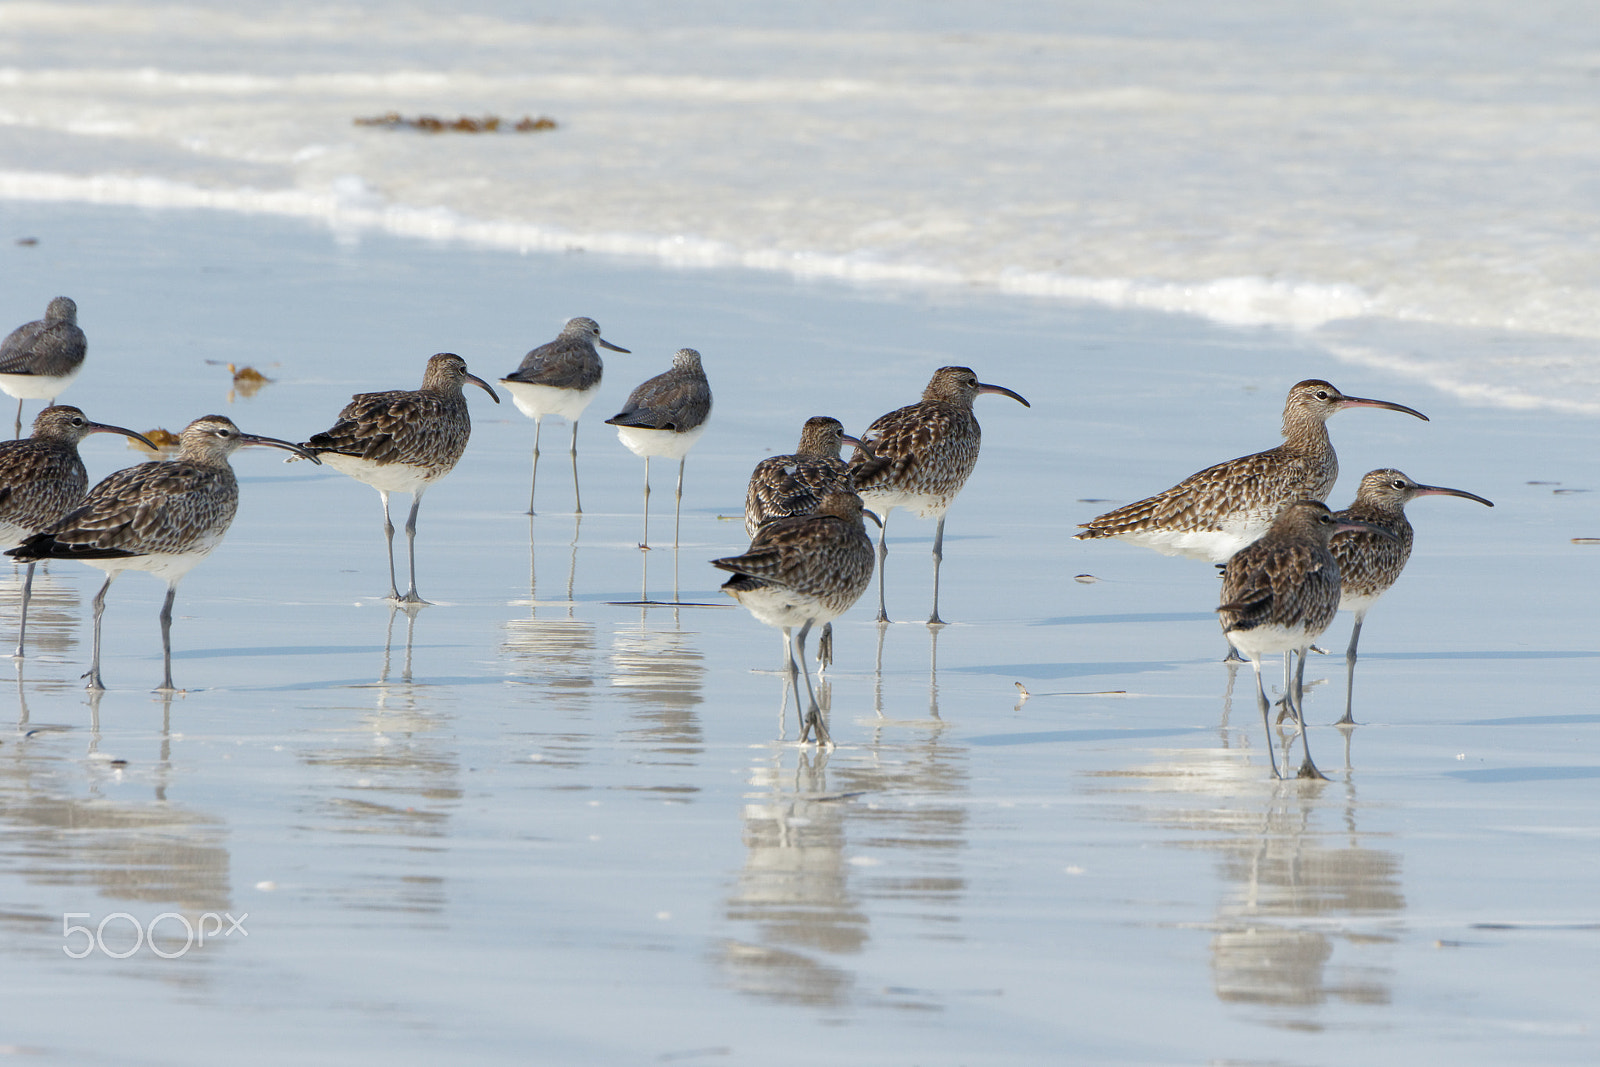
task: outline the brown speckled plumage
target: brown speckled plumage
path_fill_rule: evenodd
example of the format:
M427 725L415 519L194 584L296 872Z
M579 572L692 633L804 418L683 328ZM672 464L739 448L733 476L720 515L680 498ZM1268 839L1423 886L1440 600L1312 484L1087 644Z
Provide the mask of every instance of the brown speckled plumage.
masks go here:
M829 622L851 608L870 583L874 565L872 544L863 527L863 510L860 497L849 491L826 493L813 514L772 520L759 529L745 554L711 561L713 566L734 574L722 587L764 623L783 629L787 646L792 627L802 627L796 642L811 701L802 721L802 742L813 727L820 742L829 742L805 663L805 638L814 624ZM794 659L789 657L789 670L794 672Z
M463 358L453 353L438 353L429 359L420 389L356 394L340 413L338 422L327 431L315 435L301 447L323 459L328 465L376 489L382 500L391 584L389 599L406 603L425 603L417 593L414 544L417 512L427 487L451 471L464 452L472 429L463 387L468 381L480 387L498 403L499 397L487 383L469 372ZM406 525L410 567L410 587L404 598L397 590L392 543L394 529L389 510L389 493L412 493L412 504Z
M887 523L889 511L901 506L924 518L936 516L934 601L929 623L938 624L938 580L945 513L976 465L981 445L981 430L972 406L979 394L995 393L1008 396L1029 407L1028 401L1008 388L981 383L970 368L950 366L936 370L919 403L900 408L874 420L862 438L866 448L857 448L850 461L852 476L864 502ZM879 621L888 621L883 591L886 542L879 536Z
M1297 383L1289 392L1283 412L1283 444L1269 450L1231 460L1202 470L1162 493L1121 507L1082 524L1078 539L1116 538L1158 549L1165 554L1181 554L1220 563L1244 546L1260 538L1286 502L1303 499L1324 501L1338 479L1338 462L1325 425L1327 418L1349 406L1373 406L1404 412L1425 420L1427 416L1399 404L1346 396L1326 381L1308 380Z
M1343 532L1332 539L1331 550L1339 566L1341 579L1341 607L1355 614L1350 643L1347 648L1347 702L1341 725L1353 725L1353 675L1361 629L1367 612L1398 580L1411 554L1414 532L1403 508L1417 496L1446 495L1461 497L1492 507L1491 501L1466 491L1419 484L1398 470L1387 468L1368 472L1363 478L1353 504L1337 513L1339 519L1362 521L1387 532L1390 536L1361 531Z
M315 435L301 447L322 457L329 453L363 461L378 467L412 467L416 478L432 482L452 470L464 452L471 434L470 412L462 389L466 382L474 382L499 401L491 387L469 372L463 359L452 353L439 353L430 358L419 390L395 390L358 394L340 411L337 423L328 430Z
M1328 543L1342 529L1375 529L1364 523L1337 519L1320 501L1302 500L1286 505L1263 537L1234 554L1224 569L1219 619L1229 642L1250 659L1256 673L1259 706L1267 726L1268 706L1261 678L1261 656L1274 652L1284 653L1286 702L1294 711L1306 749L1300 777L1321 777L1310 757L1296 682L1290 676L1290 653L1299 652L1302 675L1305 651L1332 621L1338 609L1340 593L1338 566ZM1268 724L1268 750L1270 758L1273 746Z
M179 453L174 459L150 462L117 471L94 486L78 506L7 554L23 561L56 558L80 560L107 571L107 578L95 600L93 661L88 675L90 689L103 689L99 676L100 626L106 590L123 569L145 570L168 581L168 591L161 618L165 656L164 689L171 689L170 650L171 607L178 581L219 544L235 516L239 487L228 457L242 445L265 445L301 453L300 447L277 439L244 434L224 415L208 415L191 423L182 433Z
M843 444L857 445L858 441L846 434L838 420L827 416L817 416L806 420L795 453L770 457L757 463L749 481L744 513L747 535L753 538L762 525L775 519L808 514L815 511L823 495L829 492L854 492L849 466L839 457Z

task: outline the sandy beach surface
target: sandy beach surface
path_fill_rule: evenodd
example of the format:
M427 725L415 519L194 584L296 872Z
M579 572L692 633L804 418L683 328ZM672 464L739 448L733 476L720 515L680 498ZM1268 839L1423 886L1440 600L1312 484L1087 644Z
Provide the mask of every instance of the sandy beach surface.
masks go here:
M1339 361L1293 332L974 291L873 288L725 270L668 270L579 251L532 255L220 213L0 201L6 329L71 294L91 343L88 368L62 401L140 431L223 411L247 431L304 441L358 391L415 387L430 353L454 350L491 383L572 315L591 315L630 355L608 353L604 390L580 425L583 518L573 516L564 422L546 423L537 517L524 515L533 423L473 390L469 453L421 505L418 613L389 608L378 495L338 474L256 449L235 457L244 499L228 540L178 590L174 699L160 698L159 582L129 574L109 595L101 698L83 692L95 570L58 562L38 578L29 656L15 666L14 729L0 738L1 1049L47 1063L428 1062L878 1064L1137 1063L1594 1063L1600 985L1600 725L1594 597L1600 566L1600 490L1593 416L1478 406L1385 368ZM1410 508L1418 545L1402 582L1366 620L1351 733L1339 732L1349 615L1340 616L1308 670L1312 749L1330 782L1273 782L1250 674L1223 665L1212 567L1120 545L1071 541L1073 525L1211 463L1274 445L1287 386L1311 376L1425 411L1432 421L1354 409L1329 424L1344 470L1330 503L1346 505L1362 472L1383 465L1494 500L1419 499ZM918 396L933 368L955 362L1033 402L982 397L983 459L948 519L939 632L926 628L933 526L897 511L890 521L889 627L864 603L840 620L827 696L836 751L799 747L776 634L728 602L707 559L741 551L744 482L757 459L791 449L806 416L831 413L851 431ZM650 553L639 552L642 466L601 422L681 345L701 350L716 398L709 431L687 460L680 551L671 550L672 467L655 464ZM93 479L142 458L104 435L83 446ZM230 393L229 362L274 379L253 397ZM18 583L6 572L0 618L10 632Z

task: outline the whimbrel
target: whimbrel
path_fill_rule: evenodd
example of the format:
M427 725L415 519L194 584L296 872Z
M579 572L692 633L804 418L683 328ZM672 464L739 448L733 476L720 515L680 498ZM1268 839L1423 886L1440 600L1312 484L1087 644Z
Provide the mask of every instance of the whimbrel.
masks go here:
M87 436L102 432L119 434L141 441L155 452L155 446L142 435L122 427L92 422L76 406L48 406L35 417L31 438L0 442L0 543L12 548L60 519L82 500L88 484L87 472L76 446ZM29 561L23 583L18 641L14 657L24 657L27 621L36 561Z
M168 582L160 618L164 659L163 691L172 691L170 628L177 583L221 542L238 508L238 484L228 457L241 446L258 445L285 449L315 460L297 445L282 440L242 433L228 417L210 414L192 422L182 433L180 451L174 459L145 463L116 472L99 482L76 508L7 554L25 562L54 558L75 559L104 570L108 576L93 601L93 647L88 689L104 690L100 672L101 626L107 590L123 570L142 570Z
M855 492L848 465L839 457L842 445L860 446L857 439L845 433L839 420L826 416L813 416L804 424L795 453L770 457L757 464L749 480L744 515L747 535L753 538L762 525L775 519L813 513L827 492ZM826 623L819 640L818 659L822 669L832 664L832 623ZM789 655L786 638L785 656Z
M11 332L0 344L0 390L19 399L13 436L20 438L23 401L29 399L53 400L72 383L81 370L86 352L86 337L77 324L77 306L73 300L63 295L50 300L43 319L27 323Z
M979 454L982 433L972 407L977 396L988 393L1005 395L1030 408L1029 401L1006 387L981 383L973 371L963 366L937 369L918 403L894 410L874 421L862 436L865 445L852 455L850 465L857 489L866 505L879 515L883 524L878 546L879 622L888 622L884 593L887 518L894 507L906 508L922 518L935 517L933 605L928 624L942 624L938 609L940 564L946 512L974 468Z
M620 413L605 421L617 427L618 437L628 449L645 460L643 549L648 549L649 462L652 457L675 458L680 462L677 484L674 536L674 548L678 546L684 467L687 453L703 434L712 404L712 394L702 366L700 354L695 349L683 348L675 352L671 369L644 382L632 391Z
M529 514L534 514L534 500L543 416L554 415L567 419L572 427L570 452L574 481L575 512L582 512L577 473L576 446L579 418L598 393L603 373L603 364L596 345L624 354L630 351L603 339L598 324L588 317L574 317L566 322L557 338L533 349L525 355L518 369L500 380L518 409L536 422L532 457Z
M1261 676L1261 659L1266 653L1284 653L1286 704L1292 708L1303 738L1304 758L1298 777L1323 778L1310 757L1298 682L1303 675L1305 654L1314 640L1330 625L1338 609L1340 593L1339 568L1328 543L1335 533L1347 530L1369 530L1381 536L1393 536L1368 522L1338 519L1320 501L1304 500L1286 505L1263 537L1236 552L1225 567L1219 617L1229 643L1249 658L1256 673L1258 696L1274 777L1279 777L1268 718L1269 708ZM1291 655L1298 651L1300 658L1299 675L1291 674Z
M1114 538L1155 549L1166 555L1179 554L1216 563L1226 562L1234 553L1264 535L1286 503L1303 499L1325 501L1337 478L1338 463L1325 426L1326 419L1344 408L1360 406L1386 408L1427 420L1426 416L1411 408L1391 402L1346 396L1325 380L1308 380L1297 383L1289 392L1283 413L1283 445L1206 468L1160 494L1125 506L1086 522L1076 539Z
M1347 652L1347 696L1345 712L1337 725L1355 725L1352 713L1353 680L1359 639L1365 616L1372 606L1397 582L1409 558L1413 543L1413 528L1404 513L1405 505L1417 496L1446 495L1468 499L1493 507L1489 500L1466 491L1417 483L1400 471L1388 468L1371 471L1362 478L1354 503L1335 514L1338 519L1365 522L1390 534L1386 537L1362 531L1339 534L1331 541L1331 550L1339 565L1342 593L1339 609L1355 613L1355 619Z
M814 728L817 742L832 745L805 663L805 640L813 625L829 622L849 609L867 588L873 572L873 546L863 527L863 507L859 495L848 491L826 493L813 514L772 520L760 528L744 555L713 560L711 564L734 575L721 587L762 622L783 630L787 650L792 628L801 627L795 641L808 691L809 707L802 718L800 739L803 744ZM787 665L792 680L796 671L792 650Z
M453 469L466 447L472 428L463 386L467 381L479 386L499 404L499 397L488 384L468 371L465 361L453 352L430 356L420 389L356 394L340 413L336 425L299 446L333 468L377 489L382 501L391 584L390 600L401 603L424 604L417 592L415 565L415 534L418 509L426 489ZM393 492L411 493L412 503L405 528L408 544L410 582L408 592L401 597L396 583L393 548L394 530L388 500Z

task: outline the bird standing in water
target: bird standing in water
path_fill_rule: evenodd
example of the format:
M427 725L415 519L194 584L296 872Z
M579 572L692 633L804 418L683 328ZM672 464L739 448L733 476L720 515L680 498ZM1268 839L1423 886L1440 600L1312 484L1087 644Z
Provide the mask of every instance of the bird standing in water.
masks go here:
M934 572L933 606L927 623L942 625L938 605L945 514L974 468L980 451L981 429L972 409L976 397L987 393L1007 396L1030 408L1029 401L1006 387L981 383L970 368L951 366L937 369L918 403L888 412L870 424L850 462L854 483L863 500L882 520L878 549L879 622L888 622L884 592L887 520L894 507L906 508L922 518L937 518L933 550Z
M1338 566L1328 542L1340 531L1370 531L1381 537L1394 536L1368 522L1338 519L1320 501L1304 500L1287 505L1263 537L1235 553L1224 570L1221 606L1217 609L1223 630L1230 644L1250 660L1256 675L1259 707L1262 715L1274 777L1279 777L1269 723L1269 707L1260 673L1263 655L1283 652L1285 669L1285 703L1292 709L1301 733L1304 757L1298 777L1323 779L1309 755L1300 691L1306 651L1332 621L1339 607L1340 581ZM1299 652L1299 673L1291 674L1291 655Z
M170 628L176 589L180 580L219 545L236 515L239 485L228 459L239 447L255 445L285 449L316 461L299 446L282 440L242 433L228 417L210 414L192 422L180 435L180 453L173 459L151 462L117 471L94 486L80 504L57 521L6 554L24 562L55 558L79 560L108 573L94 600L92 665L86 675L90 690L104 690L100 672L101 626L107 590L123 570L142 570L168 582L160 617L164 662L163 691L172 691Z
M468 371L464 359L453 353L438 353L429 359L420 389L356 394L340 413L334 426L299 446L331 467L377 489L382 501L391 585L390 601L408 604L425 604L416 591L415 538L417 513L424 493L436 481L450 472L464 453L472 428L463 386L468 381L480 387L498 404L499 397L489 385ZM400 596L395 575L393 544L394 528L390 514L389 497L392 492L411 493L412 503L405 528L408 545L410 583L406 595Z
M570 452L574 481L575 512L582 513L577 471L576 447L579 418L598 393L603 375L603 363L596 345L622 354L630 351L603 339L598 324L591 318L577 317L567 321L556 339L538 346L525 355L518 369L500 380L518 409L536 422L535 440L533 445L529 513L533 515L542 422L545 415L555 415L569 420L572 427Z
M1341 533L1333 538L1330 549L1339 565L1342 592L1339 609L1355 613L1355 619L1347 652L1347 697L1345 711L1337 725L1355 725L1352 712L1353 682L1358 643L1366 613L1398 581L1413 547L1414 531L1404 512L1405 505L1418 496L1445 495L1460 497L1493 507L1489 500L1466 491L1419 484L1400 471L1388 468L1371 471L1363 477L1353 504L1335 514L1341 520L1363 521L1390 534L1386 537L1363 531Z
M628 449L645 460L643 549L648 549L649 462L652 456L679 460L674 533L674 549L678 546L684 469L687 453L703 434L712 406L711 390L702 366L700 352L683 347L676 352L669 370L642 383L631 392L621 412L605 421L617 428L618 437Z
M12 331L0 344L0 390L19 399L13 436L20 438L23 401L29 399L55 400L80 373L86 354L86 337L77 323L77 306L71 298L59 296L50 301L43 319L30 322Z

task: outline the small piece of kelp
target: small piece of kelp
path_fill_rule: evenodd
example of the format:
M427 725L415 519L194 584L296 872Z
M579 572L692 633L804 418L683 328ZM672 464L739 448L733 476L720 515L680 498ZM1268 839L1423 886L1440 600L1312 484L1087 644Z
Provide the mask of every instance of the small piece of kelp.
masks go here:
M507 131L524 133L558 129L558 122L544 115L537 118L526 116L514 123L493 115L478 117L463 116L453 119L427 115L410 118L392 111L381 115L354 119L354 124L360 126L375 126L393 129L408 128L430 133L493 133Z

